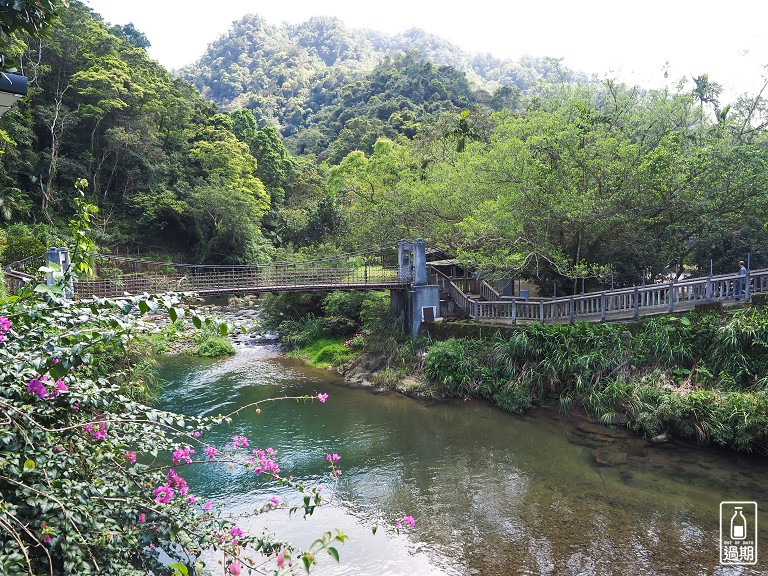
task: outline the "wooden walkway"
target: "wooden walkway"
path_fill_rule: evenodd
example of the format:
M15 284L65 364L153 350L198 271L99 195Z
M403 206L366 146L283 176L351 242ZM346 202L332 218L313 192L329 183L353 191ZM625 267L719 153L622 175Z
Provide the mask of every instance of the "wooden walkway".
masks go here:
M636 318L641 315L668 313L693 309L698 304L734 301L737 282L745 282L744 293L739 299L746 301L755 293L768 292L768 269L753 270L745 277L732 274L690 279L673 282L554 298L537 298L523 299L511 297L503 298L491 287L486 285L481 288L481 299L471 297L460 288L461 279L453 279L432 268L432 281L464 311L469 319L507 323L532 322L572 323L576 321L615 321Z

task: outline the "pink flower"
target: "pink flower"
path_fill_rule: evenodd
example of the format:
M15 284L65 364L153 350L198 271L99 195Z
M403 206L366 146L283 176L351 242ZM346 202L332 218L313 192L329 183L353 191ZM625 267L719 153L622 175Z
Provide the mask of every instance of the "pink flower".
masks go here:
M244 436L240 436L237 435L233 436L233 447L235 448L244 447L248 447L249 445L248 441Z
M52 538L49 534L45 534L43 537L43 542L46 543L46 544L51 542Z
M236 560L229 564L227 568L228 573L232 576L240 576L242 567L241 563Z
M276 496L272 496L270 499L271 503L276 506L279 505L280 501Z
M107 435L107 430L105 422L98 422L94 424L92 423L87 424L84 428L85 431L93 436L94 439L105 439Z
M185 495L188 491L188 485L185 479L181 477L171 468L168 473L169 482L169 486L173 488L178 489L180 495Z
M210 501L206 501L203 507L205 511L210 511L212 507L212 503Z
M69 389L66 383L65 383L61 380L56 380L55 385L55 391L53 392L53 396L57 396L59 393L63 392L67 392L70 390Z
M174 491L169 485L163 485L158 487L153 491L154 501L157 503L162 503L166 504L170 502L174 495Z
M404 516L402 520L402 522L406 524L411 527L415 527L415 519L411 516Z
M191 459L190 455L196 451L188 447L184 448L179 448L173 452L173 464L176 465L184 461L189 464L191 463Z
M339 461L340 460L340 456L336 453L332 454L328 453L327 455L326 453L326 458L329 462L333 462L334 463Z
M210 460L213 460L218 454L218 450L211 446L209 446L204 449L205 454L209 457Z
M328 394L326 393L319 393L318 392L317 397L321 403L325 403L328 397Z
M239 527L236 526L229 530L230 535L234 537L240 537L244 536L242 531Z
M144 523L146 520L146 515L143 513L139 513L138 518L138 522L140 523Z
M254 473L259 474L265 473L279 474L280 469L273 457L276 455L277 451L271 448L267 448L266 451L262 450L253 450L253 454L258 460L259 464L254 469Z
M35 379L30 380L27 387L27 391L31 394L37 395L40 398L44 398L46 394L46 388L42 381L35 378Z
M196 498L194 496L191 496L187 497L187 502L191 504L193 504L197 502Z
M136 456L135 452L129 451L124 452L124 457L133 465L136 461Z
M11 327L11 322L6 317L0 316L0 331L8 331Z
M279 568L283 568L285 563L285 556L283 551L281 551L277 558L277 567Z
M192 435L193 435L194 438L196 438L200 437L201 433L200 431L194 431Z

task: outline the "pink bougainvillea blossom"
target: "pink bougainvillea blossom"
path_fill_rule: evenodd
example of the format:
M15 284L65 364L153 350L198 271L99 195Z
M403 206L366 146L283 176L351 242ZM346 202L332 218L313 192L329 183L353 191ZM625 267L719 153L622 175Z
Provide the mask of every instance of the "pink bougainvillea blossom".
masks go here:
M146 520L146 515L143 513L139 513L138 518L138 522L140 523L144 523Z
M5 317L1 316L0 317L0 331L6 332L7 331L11 328L11 323L9 319Z
M68 385L64 382L61 380L56 380L54 387L55 388L52 394L54 396L58 396L60 393L69 391Z
M209 458L211 460L215 459L218 454L218 450L215 448L211 446L207 446L204 450L205 453Z
M30 380L27 386L27 391L31 394L38 396L40 398L44 398L46 394L46 387L44 383L40 380L35 378Z
M325 403L328 397L328 394L326 393L319 393L318 392L317 397L321 403Z
M168 485L163 485L158 487L153 491L154 501L157 503L162 503L167 504L174 496L174 490Z
M276 496L272 496L270 499L271 503L275 505L275 506L279 505L280 501Z
M326 453L326 458L329 462L333 462L334 463L339 461L340 460L340 456L336 453L332 454L328 453L327 455Z
M233 441L232 443L234 448L244 447L248 447L249 445L248 441L246 437L242 436L235 435L234 437L233 435Z
M178 490L180 495L183 496L187 494L188 490L188 485L185 479L180 476L171 468L168 472L168 478L169 480L168 484L170 487Z
M195 438L197 438L201 436L201 432L199 431L194 431L192 435Z
M206 501L203 507L205 511L210 511L212 507L212 503L210 501Z
M255 474L259 474L266 473L279 474L280 469L274 457L278 452L272 448L268 448L265 450L253 450L253 454L259 463L254 469Z
M227 569L228 573L232 576L240 576L242 569L242 565L237 559L228 565Z
M136 460L136 456L135 452L129 451L124 452L124 456L131 464L135 464Z
M175 465L179 464L183 461L189 464L192 462L190 454L194 454L195 450L187 447L177 449L173 453L173 464Z
M88 423L84 428L85 431L93 436L94 439L105 439L107 436L107 428L105 422Z
M402 522L404 523L411 527L415 527L415 519L411 516L406 516L408 515L404 516L403 515Z

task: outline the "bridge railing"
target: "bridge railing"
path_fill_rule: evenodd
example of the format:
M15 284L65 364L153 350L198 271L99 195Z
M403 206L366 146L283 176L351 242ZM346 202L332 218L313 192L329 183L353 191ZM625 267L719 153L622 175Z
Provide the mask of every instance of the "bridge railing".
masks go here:
M172 291L195 292L202 294L230 294L274 291L290 289L337 289L352 288L359 289L389 287L404 284L399 278L397 267L386 265L384 259L370 258L330 258L323 260L294 263L281 263L266 265L190 265L161 262L150 262L132 258L108 256L102 258L100 270L111 278L79 281L75 285L75 293L81 296L116 296L129 293Z
M546 322L572 322L576 320L605 320L609 318L631 318L642 314L666 312L691 308L697 304L734 299L738 288L744 282L742 299L746 300L753 293L768 292L768 269L752 271L746 277L733 274L691 279L680 281L547 299L514 299L479 301L468 298L450 278L437 271L433 272L434 281L465 311L468 317L478 320L499 320L515 322L535 321Z

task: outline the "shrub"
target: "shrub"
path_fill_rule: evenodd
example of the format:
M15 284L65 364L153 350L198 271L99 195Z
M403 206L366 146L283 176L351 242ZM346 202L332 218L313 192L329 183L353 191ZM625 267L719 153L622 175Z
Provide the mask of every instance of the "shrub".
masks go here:
M200 356L207 357L220 357L235 354L235 349L233 344L225 337L215 336L204 336L195 353Z

